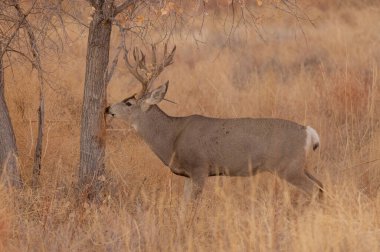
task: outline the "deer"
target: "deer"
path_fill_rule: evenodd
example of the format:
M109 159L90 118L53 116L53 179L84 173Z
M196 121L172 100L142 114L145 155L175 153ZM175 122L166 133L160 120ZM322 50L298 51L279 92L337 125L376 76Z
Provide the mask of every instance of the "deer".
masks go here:
M272 173L291 184L310 197L318 189L319 194L323 192L323 184L307 170L307 158L310 152L316 150L320 144L319 134L311 126L304 126L289 120L273 118L233 118L227 119L206 117L201 115L194 115L179 117L169 116L157 105L165 99L168 88L169 81L154 89L151 88L153 82L166 67L172 64L176 46L168 53L166 43L162 59L159 63L156 54L156 46L152 45L152 63L147 66L145 54L139 48L134 48L133 53L134 62L130 62L129 51L125 47L124 58L127 69L140 83L142 88L140 92L107 107L105 113L112 117L121 119L127 122L157 156L174 174L185 177L184 194L185 201L194 200L201 194L207 177L214 176L235 176L242 177L253 176L264 171Z

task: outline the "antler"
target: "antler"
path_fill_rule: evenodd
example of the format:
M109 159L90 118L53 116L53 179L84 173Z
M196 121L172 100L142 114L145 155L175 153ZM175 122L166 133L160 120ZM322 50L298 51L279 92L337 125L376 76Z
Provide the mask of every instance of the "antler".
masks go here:
M161 73L165 68L173 63L174 54L176 49L175 45L169 54L168 53L167 46L166 42L164 46L164 50L163 59L158 64L157 60L156 49L156 45L154 44L151 45L152 55L152 64L147 67L145 58L146 60L145 54L141 50L136 47L133 50L133 57L136 64L132 64L129 60L129 50L125 49L124 59L127 67L129 71L142 85L142 89L136 97L140 98L147 93L153 82Z

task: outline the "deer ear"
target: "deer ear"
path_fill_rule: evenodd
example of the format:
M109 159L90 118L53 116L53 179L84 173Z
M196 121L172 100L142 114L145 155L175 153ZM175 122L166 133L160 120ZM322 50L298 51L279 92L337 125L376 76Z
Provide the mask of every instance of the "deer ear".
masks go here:
M146 99L145 97L144 103L145 103L149 105L153 105L157 104L162 101L165 96L168 89L169 80L166 83L148 93Z

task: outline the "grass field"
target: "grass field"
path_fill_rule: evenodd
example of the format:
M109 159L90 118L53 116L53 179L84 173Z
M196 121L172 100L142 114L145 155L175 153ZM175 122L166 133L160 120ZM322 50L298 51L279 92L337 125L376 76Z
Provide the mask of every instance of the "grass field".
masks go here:
M241 26L228 39L220 22L207 22L201 33L194 31L195 36L175 35L171 42L177 45L176 61L160 78L156 84L169 79L170 84L167 98L178 104L164 102L159 106L170 115L201 114L214 117L278 117L313 126L321 136L321 146L314 154L310 169L325 185L326 193L323 201L308 200L293 187L269 174L261 174L252 178L211 177L207 180L205 190L199 202L183 217L179 207L182 194L184 180L169 171L134 132L124 122L113 120L108 122L107 139L107 184L104 201L100 206L78 201L75 195L79 158L79 135L87 35L74 26L67 27L72 42L68 43L59 59L50 56L48 68L52 80L46 91L47 109L41 187L35 191L28 187L21 190L0 189L0 251L272 251L380 251L380 83L378 75L380 63L380 28L379 24L380 4L370 0L361 4L335 5L320 1L305 8L315 25L304 22L300 24L292 17L282 14L269 15L262 23L262 40L253 28ZM7 99L16 133L24 181L30 182L36 133L36 112L38 105L38 84L29 67L20 63L13 68L16 72L6 71ZM108 89L108 101L112 103L131 95L139 88L121 62Z

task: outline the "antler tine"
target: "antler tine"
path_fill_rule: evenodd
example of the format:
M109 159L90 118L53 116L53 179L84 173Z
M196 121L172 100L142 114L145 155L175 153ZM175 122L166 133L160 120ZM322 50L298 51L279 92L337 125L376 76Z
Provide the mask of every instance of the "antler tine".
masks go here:
M176 47L175 45L169 55L167 55L167 42L166 44L165 42L163 59L161 64L157 64L156 47L153 43L152 46L152 60L153 62L152 67L152 71L149 80L148 85L148 89L149 89L153 82L160 74L164 69L167 66L173 63L174 54L176 49Z
M152 64L154 68L156 67L157 63L156 49L156 45L154 44L151 45L152 51Z
M125 52L124 57L127 67L132 75L142 84L142 88L141 92L136 96L142 97L149 89L154 81L164 69L167 66L173 63L174 54L176 49L175 45L168 56L167 53L167 45L165 42L164 53L163 58L160 64L157 63L156 47L155 43L151 45L152 53L152 65L148 67L146 65L146 59L145 55L141 50L136 47L133 50L133 57L136 64L132 64L129 60L129 52L125 47ZM142 74L138 71L144 70Z
M136 63L138 63L140 60L140 52L138 48L136 46L133 50L133 56Z
M158 73L159 73L167 66L173 63L174 54L176 49L176 47L175 45L169 55L167 55L167 45L165 42L164 52L164 56L161 64L157 66L157 64L155 67Z
M145 56L140 50L140 53L136 47L133 51L133 55L135 62L136 62L134 66L133 66L129 60L129 52L126 48L125 51L124 57L126 65L130 73L140 82L142 86L141 92L137 95L141 97L144 93L145 94L148 89L148 87L149 79L148 79L139 73L138 70L139 67L144 69L145 70L146 70L145 61Z
M136 47L135 47L133 51L133 56L136 63L136 67L143 69L147 71L147 68L145 62L145 55L141 50Z
M173 63L173 60L176 49L176 46L174 46L172 50L169 55L169 56L166 57L166 53L168 52L165 52L165 66L167 66ZM165 51L167 50L166 45L165 43Z

